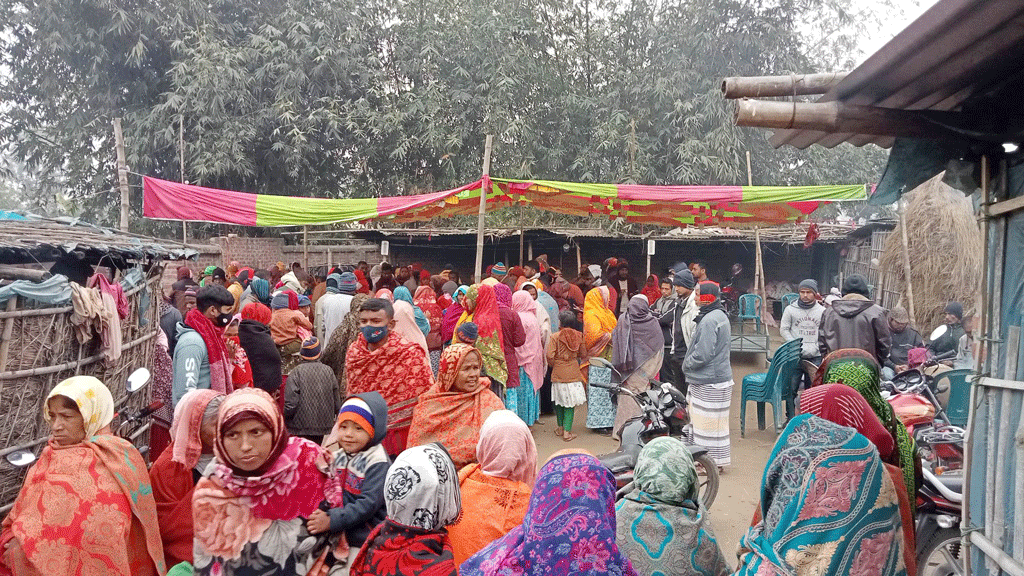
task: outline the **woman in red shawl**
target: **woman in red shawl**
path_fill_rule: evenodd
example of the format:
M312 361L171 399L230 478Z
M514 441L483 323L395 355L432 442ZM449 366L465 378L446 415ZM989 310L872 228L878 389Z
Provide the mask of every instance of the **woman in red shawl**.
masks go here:
M192 563L194 538L192 508L192 496L196 483L213 458L213 446L219 407L224 395L213 390L200 389L187 392L177 404L171 429L172 443L155 462L150 471L158 520L167 566L172 567L182 562Z
M358 284L357 291L358 294L370 294L370 283L366 277L365 272L361 269L356 269L354 273L357 279Z
M644 287L641 292L645 296L647 297L649 305L653 305L655 301L659 299L661 296L659 280L658 275L650 274L647 279Z
M443 316L441 307L437 304L435 293L431 286L422 285L417 290L414 296L414 304L421 309L430 325L430 330L426 338L433 373L437 375L443 341L441 335L441 328Z
M516 349L526 343L526 334L519 316L512 308L512 293L508 286L501 284L493 286L498 305L498 311L502 333L502 344L507 372L507 379L505 383L506 395L508 390L517 388L520 384L518 365L516 358Z
M455 464L459 468L476 461L476 448L481 427L488 416L493 412L504 408L502 401L489 389L490 380L480 377L482 358L479 351L467 344L453 344L446 349L441 359L440 369L436 383L423 395L415 409L409 435L409 445L414 446L437 441L442 443L449 451Z
M487 285L474 285L469 288L464 300L466 309L459 323L474 322L478 328L478 337L475 347L481 352L485 373L492 381L492 389L499 398L504 396L504 386L509 377L504 349L502 324L494 288Z
M452 303L445 307L443 315L441 334L443 342L446 344L452 341L457 326L462 322L467 321L462 318L467 312L465 306L466 295L469 290L469 286L460 286L453 294Z

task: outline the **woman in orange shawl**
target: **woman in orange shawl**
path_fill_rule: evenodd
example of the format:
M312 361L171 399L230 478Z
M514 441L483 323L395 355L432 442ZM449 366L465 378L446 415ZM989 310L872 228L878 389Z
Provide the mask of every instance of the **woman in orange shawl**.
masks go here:
M474 285L469 288L465 298L465 311L457 326L467 322L473 322L477 325L479 336L475 345L481 354L484 368L488 377L495 381L493 388L502 393L508 378L508 370L505 358L502 329L495 289L487 285Z
M466 344L453 344L444 351L437 380L420 398L414 411L408 441L409 447L440 441L448 450L458 469L476 460L476 447L484 421L493 412L504 408L502 401L489 389L490 381L479 376L483 358L478 350Z
M459 476L463 513L458 522L448 528L456 563L460 565L475 553L521 524L525 516L537 469L537 448L529 428L513 411L497 410L488 417L480 431L480 438L476 448L477 462L460 469Z
M589 357L601 357L610 362L612 357L611 338L618 321L611 309L611 303L615 301L612 289L606 286L600 286L589 291L585 297L584 312L584 341ZM610 431L615 419L615 410L608 391L602 388L588 386L588 410L586 426L591 429L606 429Z
M51 428L51 436L38 461L29 471L14 506L3 522L0 540L0 574L19 576L40 576L98 574L126 576L166 574L166 569L156 510L145 462L132 444L111 434L109 427L114 415L114 403L109 388L92 376L77 376L59 383L48 395L44 415Z

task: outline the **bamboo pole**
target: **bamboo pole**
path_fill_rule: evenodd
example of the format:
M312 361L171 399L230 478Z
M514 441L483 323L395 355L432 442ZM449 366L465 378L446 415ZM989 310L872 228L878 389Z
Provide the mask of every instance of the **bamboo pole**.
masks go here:
M761 300L761 309L759 312L764 323L766 332L767 332L767 322L765 317L767 312L766 292L765 288L762 250L759 226L755 226L755 289ZM748 186L753 186L752 177L752 167L750 150L746 151L746 160L748 180Z
M180 180L183 184L187 184L185 173L185 163L184 158L185 154L184 149L184 140L183 115L179 115L179 150L180 172ZM187 221L182 220L182 243L187 245Z
M122 129L121 124L121 118L113 118L113 125L117 163L117 169L120 191L120 230L127 232L129 224L129 189L127 175L127 168Z
M493 135L487 134L485 141L485 147L481 183L481 189L478 213L478 223L476 253L475 271L476 275L476 282L481 282L483 279L483 263L484 231L486 207L486 200L488 189L491 157L493 140Z
M303 234L303 268L308 271L309 267L308 240L308 226L304 225L302 230Z
M576 246L577 266L576 274L578 275L582 269L582 261L581 248L578 242L574 242Z
M746 77L729 77L724 79L721 86L724 98L729 99L767 97L782 97L800 95L813 95L824 94L840 83L847 76L848 72L774 76Z
M57 365L0 373L0 381L16 379L21 377L43 375L74 368L76 370L81 367L103 359L104 355L100 353L80 360L68 362ZM123 344L121 348L122 352L126 351L152 338L157 334L155 330L127 344ZM159 331L159 325L155 328Z
M5 371L7 366L11 341L13 337L13 328L15 319L12 317L5 318L2 335L2 341L0 341L0 372ZM17 307L18 295L12 295L7 302L7 312L11 313L15 311ZM3 385L0 383L0 392L2 392Z
M906 278L906 285L909 315L914 326L918 326L915 308L912 281L912 271L910 262L908 236L906 228L905 205L905 200L901 199L899 202L898 210L900 225L904 271Z

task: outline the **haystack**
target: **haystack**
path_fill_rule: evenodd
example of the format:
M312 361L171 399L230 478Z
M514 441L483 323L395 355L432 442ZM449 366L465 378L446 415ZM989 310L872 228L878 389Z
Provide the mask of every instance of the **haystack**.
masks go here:
M906 195L906 221L915 313L914 324L925 333L942 323L944 307L951 301L962 302L966 314L973 314L978 308L983 266L983 239L975 217L970 199L942 182L942 172ZM906 306L908 302L901 235L901 231L898 227L887 239L881 263L892 289L901 291L901 302Z

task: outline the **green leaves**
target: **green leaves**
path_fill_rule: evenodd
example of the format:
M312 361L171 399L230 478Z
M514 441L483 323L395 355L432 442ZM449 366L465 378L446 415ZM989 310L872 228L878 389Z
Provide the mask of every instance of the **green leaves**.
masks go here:
M811 72L852 63L853 39L869 17L854 0L791 0L767 3L749 0L307 0L0 0L2 64L11 71L0 80L6 106L0 107L0 143L18 163L17 176L39 191L62 189L91 220L114 222L114 153L110 143L110 118L122 116L131 171L180 180L178 122L184 119L186 179L193 183L265 193L334 197L402 194L457 186L479 177L484 134L496 134L492 173L512 177L653 184L746 184L745 151L752 151L755 184L818 184L876 179L884 155L876 149L771 149L766 131L738 128L732 122L732 105L721 98L718 87L723 76ZM527 211L527 217L551 223L550 217ZM515 222L519 210L500 217Z

